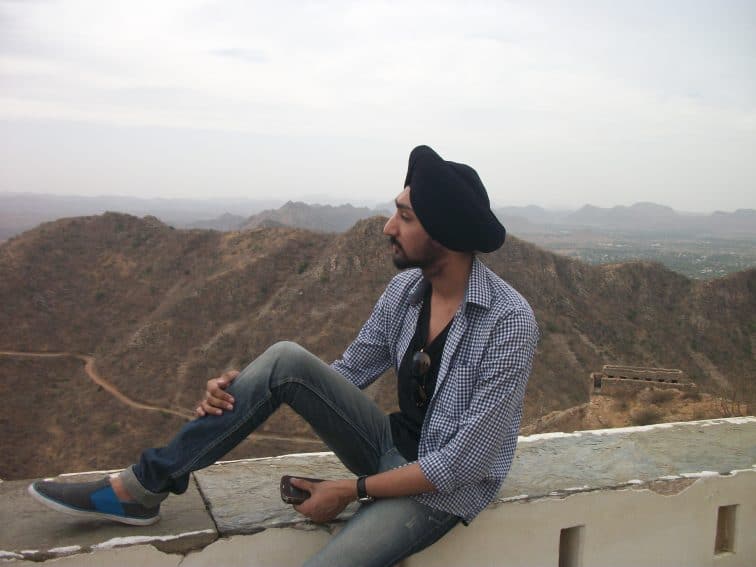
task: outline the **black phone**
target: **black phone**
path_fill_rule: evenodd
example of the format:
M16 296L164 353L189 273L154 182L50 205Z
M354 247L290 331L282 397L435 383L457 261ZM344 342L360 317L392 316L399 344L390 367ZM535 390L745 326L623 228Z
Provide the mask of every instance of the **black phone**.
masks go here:
M286 503L291 504L301 504L308 498L311 496L310 492L298 488L294 486L290 482L292 478L299 478L311 482L321 482L325 479L321 479L293 476L289 475L285 475L281 477L280 486L281 499Z

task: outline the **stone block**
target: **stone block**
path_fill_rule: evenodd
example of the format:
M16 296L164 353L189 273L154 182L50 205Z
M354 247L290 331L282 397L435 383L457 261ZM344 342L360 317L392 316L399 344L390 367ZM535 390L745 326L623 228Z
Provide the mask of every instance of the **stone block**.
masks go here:
M284 474L333 479L354 477L332 453L313 453L304 455L294 455L216 464L194 474L221 535L248 534L267 528L309 523L309 521L280 499L279 479ZM350 516L357 508L357 504L352 504L340 515L342 519Z

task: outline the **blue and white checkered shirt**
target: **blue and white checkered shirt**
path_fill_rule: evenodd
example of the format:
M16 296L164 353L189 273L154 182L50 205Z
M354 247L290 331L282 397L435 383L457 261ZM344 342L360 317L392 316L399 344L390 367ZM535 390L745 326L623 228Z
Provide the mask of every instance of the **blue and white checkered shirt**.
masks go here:
M510 468L516 447L526 386L540 333L532 310L524 297L475 258L464 299L454 317L444 348L435 389L421 431L418 454L419 467L438 492L414 496L416 500L429 506L456 515L468 523L493 500ZM415 332L424 288L422 272L413 268L394 277L378 301L371 315L355 340L331 366L360 388L365 388L390 367L398 368Z

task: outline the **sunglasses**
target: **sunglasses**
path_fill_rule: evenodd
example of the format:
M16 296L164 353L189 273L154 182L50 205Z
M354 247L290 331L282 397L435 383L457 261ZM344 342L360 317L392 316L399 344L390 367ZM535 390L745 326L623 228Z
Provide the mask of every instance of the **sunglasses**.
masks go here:
M427 404L428 398L426 390L426 377L431 365L431 359L429 355L421 349L421 350L414 353L412 361L412 375L415 380L416 388L414 394L414 400L417 408L422 408Z

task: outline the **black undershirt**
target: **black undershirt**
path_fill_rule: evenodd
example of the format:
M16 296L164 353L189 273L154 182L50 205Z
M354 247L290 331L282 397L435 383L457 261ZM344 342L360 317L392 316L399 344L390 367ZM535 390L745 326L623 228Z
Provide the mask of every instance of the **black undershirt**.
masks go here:
M431 359L430 369L424 377L412 377L412 362L414 354L422 348L427 340L430 318L431 286L427 285L415 333L401 362L398 372L398 399L400 411L389 415L394 444L405 459L411 462L417 460L420 433L430 400L434 391L443 351L451 322L451 320L443 330L424 350ZM424 385L424 389L427 395L427 401L421 408L416 405L416 395L417 381Z

